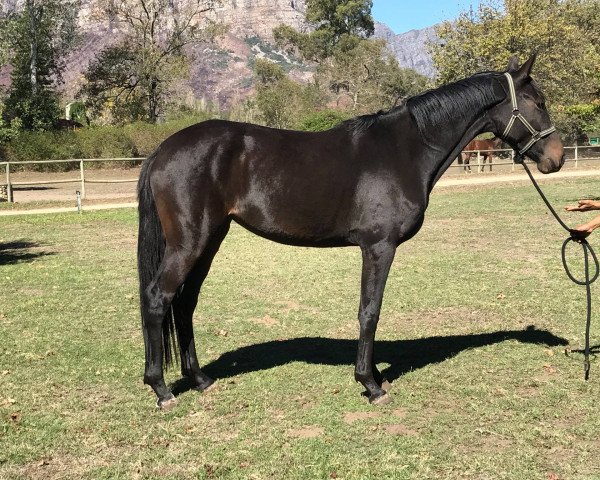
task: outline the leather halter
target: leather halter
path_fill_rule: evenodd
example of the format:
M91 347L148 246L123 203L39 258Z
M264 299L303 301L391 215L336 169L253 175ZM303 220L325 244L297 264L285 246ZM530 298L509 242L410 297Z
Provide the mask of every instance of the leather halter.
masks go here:
M532 137L526 145L518 151L518 156L521 157L538 141L556 131L555 125L549 128L541 131L536 130L525 118L520 112L518 106L515 88L513 79L510 73L507 72L503 74L507 78L512 105L512 116L507 125L502 136L503 140L508 135L514 125L516 120L519 120L527 130L531 133Z

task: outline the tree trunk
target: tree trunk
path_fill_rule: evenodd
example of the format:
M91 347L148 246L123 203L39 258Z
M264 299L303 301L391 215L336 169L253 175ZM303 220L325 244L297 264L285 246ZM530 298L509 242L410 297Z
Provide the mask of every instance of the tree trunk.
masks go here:
M27 0L26 5L28 13L30 30L30 45L31 49L30 66L30 80L32 93L35 97L37 93L37 78L38 74L37 69L38 54L37 47L37 20L35 10L35 5L34 0Z
M148 113L149 119L151 123L157 123L157 112L158 106L157 91L157 81L154 77L150 81L149 89L148 102Z

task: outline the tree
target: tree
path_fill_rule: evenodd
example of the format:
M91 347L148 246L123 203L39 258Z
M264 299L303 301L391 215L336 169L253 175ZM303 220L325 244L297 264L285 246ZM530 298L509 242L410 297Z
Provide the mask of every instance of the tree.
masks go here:
M385 42L380 40L362 40L356 44L352 43L348 48L343 48L343 40L330 57L317 68L317 82L329 89L335 95L336 106L348 109L354 113L367 113L383 108L389 108L393 106L402 98L416 94L424 90L428 83L427 78L410 69L404 69L400 67L397 60L391 54L386 52Z
M278 27L273 31L276 42L281 47L298 51L305 59L318 62L332 55L335 48L340 42L351 43L357 43L359 39L371 36L374 32L374 22L371 14L372 0L307 0L306 19L313 27L313 31L307 33L299 32L288 26L283 25Z
M225 31L223 26L209 21L206 14L213 9L217 0L106 0L105 12L125 29L125 37L120 43L101 52L85 73L87 83L79 93L97 115L107 108L114 118L123 120L146 119L154 124L165 107L171 86L176 79L185 78L189 73L189 53L185 48L194 43L210 41Z
M63 58L77 42L77 18L79 6L79 0L26 0L20 9L9 11L4 18L0 19L0 44L3 52L1 58L12 65L11 83L5 105L4 117L10 121L17 118L25 129L50 129L58 114L58 98L54 88L62 82L64 66Z
M256 91L254 102L260 114L260 118L265 125L277 128L289 128L296 127L299 119L318 108L323 102L323 95L314 84L302 85L289 79L280 66L270 61L258 58L255 65Z
M372 0L307 0L306 21L314 27L310 33L299 32L287 26L280 26L274 30L275 39L280 47L296 50L302 57L317 63L315 84L331 97L337 108L348 110L353 114L371 112L378 109L393 106L400 98L417 93L423 89L427 83L425 78L410 70L400 68L398 62L386 49L385 42L367 39L374 33L374 22L371 14Z
M438 72L438 83L447 83L483 70L503 70L512 54L526 59L534 50L539 52L535 70L535 78L541 85L549 100L549 105L555 115L561 119L560 128L565 131L577 131L575 125L570 124L566 107L578 104L589 104L598 97L600 89L600 24L597 0L529 0L525 2L517 0L505 0L501 2L489 2L482 4L478 11L462 13L455 23L446 22L438 28L437 32L442 42L430 46L434 62Z

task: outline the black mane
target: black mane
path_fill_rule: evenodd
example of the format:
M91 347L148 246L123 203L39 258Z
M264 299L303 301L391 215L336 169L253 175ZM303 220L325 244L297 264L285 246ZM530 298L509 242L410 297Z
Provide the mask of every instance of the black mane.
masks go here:
M417 124L419 130L422 134L428 129L440 127L457 121L457 114L459 120L467 119L483 105L490 105L498 102L497 94L494 89L493 79L499 78L501 74L497 72L483 72L459 81L430 90L407 100L407 106L412 117Z
M363 115L347 120L344 124L346 128L356 134L361 133L369 129L383 119L394 113L405 104L401 104L393 107L388 110L381 110L373 114L369 114Z
M403 103L388 110L382 110L373 114L362 115L348 120L341 125L356 134L366 131L401 108L407 106L411 116L417 124L419 130L422 134L429 128L436 128L442 125L455 122L457 114L465 119L470 116L474 110L478 110L483 105L488 105L498 101L492 79L499 78L501 74L497 72L483 72L450 84L444 85L409 98Z

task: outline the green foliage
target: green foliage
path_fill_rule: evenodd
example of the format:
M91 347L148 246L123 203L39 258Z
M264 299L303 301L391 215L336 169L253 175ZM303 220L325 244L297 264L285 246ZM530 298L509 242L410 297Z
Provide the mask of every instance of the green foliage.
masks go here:
M73 130L51 131L25 131L11 130L0 151L0 160L15 162L33 160L68 159L73 158L116 158L143 157L152 153L161 142L174 133L188 126L211 118L210 114L206 113L201 115L188 116L160 124L151 124L144 122L137 122L120 127L116 126L98 126ZM28 167L33 170L61 170L76 168L76 165L66 164L40 165ZM0 136L7 129L0 128Z
M374 24L371 16L372 0L307 0L306 20L314 26L314 31L307 33L299 32L288 26L283 25L275 29L273 33L279 46L299 52L305 59L316 61L318 65L314 85L322 91L327 104L334 104L337 109L348 110L353 114L372 112L379 109L393 107L401 98L418 93L426 88L428 84L427 79L411 70L401 68L396 60L387 52L383 41L372 41L365 38L373 34ZM277 91L278 96L272 89L268 98L272 104L280 105L279 112L284 111L286 92L292 91L292 85L278 78L279 85L286 86ZM259 89L256 102L264 104L260 99L261 93ZM290 124L290 119L286 117L286 123ZM262 111L266 109L259 105Z
M298 127L299 130L316 132L319 131L324 131L334 127L344 121L350 118L348 114L340 111L330 109L311 113L299 120Z
M555 121L560 127L562 133L569 138L581 142L585 142L591 134L597 134L600 130L600 102L595 103L570 105L555 110Z
M103 126L82 129L75 131L75 137L80 151L79 158L107 158L130 157L138 156L136 145L123 129L115 126Z
M340 108L348 109L355 113L367 113L383 108L389 108L395 105L401 98L413 95L424 90L428 84L427 78L410 69L402 69L395 58L388 54L385 49L385 43L380 40L361 40L349 45L342 41L331 57L322 63L317 70L317 80L334 94L336 105Z
M4 59L12 65L11 84L5 104L4 117L9 121L18 118L23 128L30 130L46 130L52 128L54 121L59 115L58 98L55 92L56 85L62 81L61 75L64 68L63 58L77 40L76 22L79 5L78 0L59 1L55 0L26 0L20 9L11 11L0 21L0 43L4 48Z
M118 0L106 3L106 13L120 23L126 31L125 39L118 44L110 47L101 52L85 73L86 83L79 93L96 117L107 123L113 122L122 123L140 120L146 120L154 123L165 113L174 83L189 76L189 62L185 47L193 43L211 40L225 31L224 27L207 21L200 27L199 17L214 8L214 0L200 0L183 5L174 10L171 0Z
M315 110L323 101L322 92L313 84L303 85L290 80L285 74L280 66L267 60L257 59L255 67L255 73L257 81L256 92L254 100L260 119L265 125L277 128L291 128L295 126L297 118Z
M282 25L274 29L273 33L278 46L299 52L306 59L320 62L332 55L339 42L357 42L359 38L371 36L374 32L374 22L371 14L372 0L307 0L306 20L314 26L314 30L308 33L300 32L286 25Z
M70 110L71 121L72 120L82 125L89 125L89 120L87 116L87 110L83 102L76 101L71 103Z
M22 125L20 118L15 118L10 121L4 120L4 103L0 100L0 149L5 144L9 142L16 137L21 129Z
M430 46L438 75L438 83L447 83L483 70L504 70L511 55L517 55L523 61L534 51L538 52L534 75L549 99L548 103L555 115L563 119L559 125L572 133L581 127L573 127L578 118L568 118L567 105L588 104L598 97L600 90L600 25L597 0L533 0L525 2L513 0L505 0L501 2L486 1L476 12L462 14L456 22L446 22L439 27L437 32L442 42Z
M141 85L137 77L137 64L136 53L130 44L122 44L115 46L109 47L98 54L89 66L85 74L86 84L80 89L78 96L84 98L86 107L90 109L91 115L98 119L107 111L110 115L111 119L120 123L131 122L146 118L147 112L147 100L144 95L145 86Z
M193 115L182 116L174 120L156 124L150 124L146 122L137 122L121 127L124 133L134 146L133 149L135 156L147 156L153 152L163 140L180 130L189 126L215 117L213 113L203 112L205 113L197 113Z

